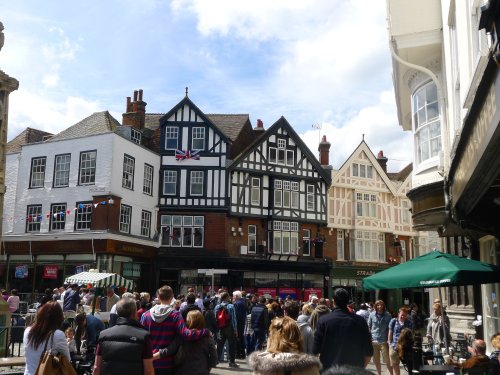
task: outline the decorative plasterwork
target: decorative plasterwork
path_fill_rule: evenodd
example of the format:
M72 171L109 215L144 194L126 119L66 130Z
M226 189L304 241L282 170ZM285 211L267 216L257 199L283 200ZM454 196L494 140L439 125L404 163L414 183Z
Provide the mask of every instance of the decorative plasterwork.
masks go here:
M429 75L417 70L413 69L408 69L410 70L406 71L403 77L403 81L406 82L412 93L418 86L419 86L426 81L430 79ZM422 66L430 70L441 80L441 74L442 70L441 63L441 59L436 57L431 60Z

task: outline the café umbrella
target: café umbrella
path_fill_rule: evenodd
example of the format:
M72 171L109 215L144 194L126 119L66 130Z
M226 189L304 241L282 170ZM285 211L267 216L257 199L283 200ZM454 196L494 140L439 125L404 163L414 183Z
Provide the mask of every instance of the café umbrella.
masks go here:
M500 267L490 264L434 250L433 251L382 271L363 279L363 287L365 290L388 289L423 287L427 288L478 284L495 283L500 281Z
M409 288L422 287L427 288L438 287L440 300L442 300L440 287L495 283L500 282L500 267L490 264L434 250L426 254L412 259L407 262L392 267L363 279L363 287L365 290ZM448 337L444 331L445 346L447 349L446 337Z

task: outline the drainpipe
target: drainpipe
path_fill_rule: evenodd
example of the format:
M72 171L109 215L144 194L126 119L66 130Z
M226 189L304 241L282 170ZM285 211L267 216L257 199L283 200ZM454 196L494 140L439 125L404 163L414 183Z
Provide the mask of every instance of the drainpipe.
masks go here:
M442 85L435 74L430 69L405 61L399 56L397 54L394 49L394 41L391 36L389 43L390 51L393 58L401 64L410 68L421 72L429 76L437 87L438 98L440 105L440 109L442 122L442 126L443 154L443 163L444 171L448 171L449 167L449 157L447 153L450 151L449 140L449 132L447 118L446 99ZM390 35L391 26L390 23L390 10L389 1L387 1L387 14L388 34Z

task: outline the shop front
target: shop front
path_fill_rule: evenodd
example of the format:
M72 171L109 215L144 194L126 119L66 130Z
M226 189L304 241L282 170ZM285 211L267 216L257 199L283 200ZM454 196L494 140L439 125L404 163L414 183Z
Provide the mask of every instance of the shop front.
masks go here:
M387 268L379 265L368 266L354 265L345 266L337 265L332 269L332 276L330 280L333 289L340 287L344 288L349 291L353 300L356 304L357 309L361 303L368 302L372 303L379 299L383 300L391 311L396 311L402 302L402 295L401 291L395 290L391 291L387 290L367 291L363 290L362 281L365 277L370 276Z

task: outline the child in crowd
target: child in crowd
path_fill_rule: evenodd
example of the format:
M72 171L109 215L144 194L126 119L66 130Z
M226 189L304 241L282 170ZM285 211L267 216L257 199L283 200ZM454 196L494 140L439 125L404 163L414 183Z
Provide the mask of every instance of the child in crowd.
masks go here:
M72 327L68 327L65 331L68 347L70 355L71 361L74 362L74 358L77 353L76 342L74 338L75 336L75 329Z

